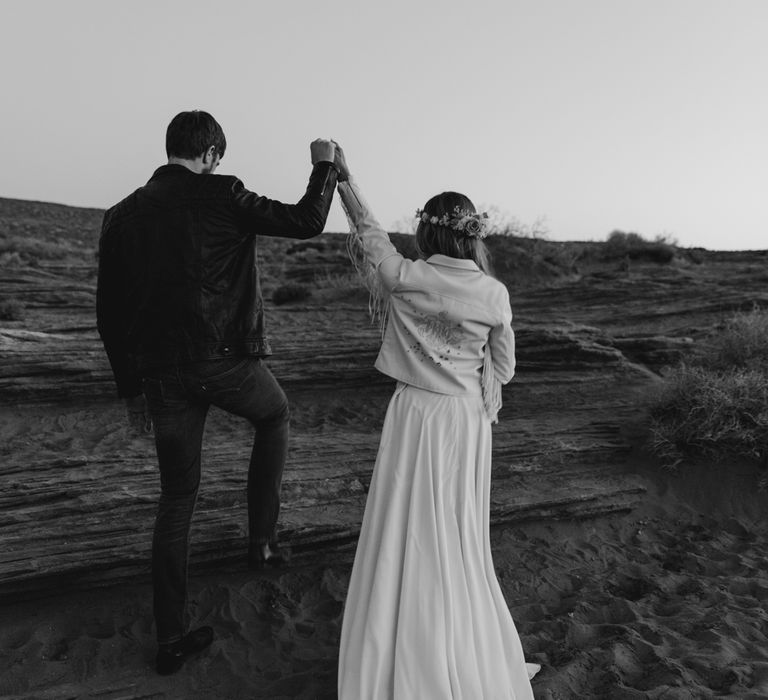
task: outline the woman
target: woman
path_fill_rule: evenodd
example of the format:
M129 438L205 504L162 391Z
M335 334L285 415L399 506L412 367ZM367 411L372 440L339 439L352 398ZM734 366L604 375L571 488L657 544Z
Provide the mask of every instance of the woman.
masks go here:
M513 377L515 362L511 313L507 288L487 274L484 219L466 196L448 191L434 197L420 211L416 240L422 259L410 262L397 252L367 206L337 146L341 198L352 227L352 251L360 255L374 297L385 305L385 327L376 369L399 381L386 415L346 601L341 637L338 686L340 700L520 699L533 697L521 644L494 572L489 539L489 502L491 459L491 425L500 406L500 387Z

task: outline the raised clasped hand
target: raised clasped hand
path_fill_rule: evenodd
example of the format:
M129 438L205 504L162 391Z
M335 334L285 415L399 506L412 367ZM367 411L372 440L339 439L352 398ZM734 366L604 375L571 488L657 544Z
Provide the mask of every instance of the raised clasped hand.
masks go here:
M333 163L335 159L335 146L333 140L323 139L316 139L310 144L311 156L311 161L313 165L319 162L325 161Z

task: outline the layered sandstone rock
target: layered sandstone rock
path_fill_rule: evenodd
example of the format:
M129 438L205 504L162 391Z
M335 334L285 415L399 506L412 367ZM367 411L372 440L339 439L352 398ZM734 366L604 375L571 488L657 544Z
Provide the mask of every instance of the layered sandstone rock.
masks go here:
M0 233L39 237L64 254L14 255L7 249L0 277L0 299L14 301L14 319L0 320L0 542L0 592L11 595L146 576L158 482L151 437L129 435L95 326L95 245L101 213L0 199ZM546 280L522 279L513 260L497 267L511 291L518 345L518 377L504 389L504 406L495 433L491 523L500 525L531 518L578 518L630 508L643 495L643 482L623 467L642 429L644 408L664 366L697 349L708 331L736 309L768 304L766 253L699 253L699 264L683 258L666 265L621 265L592 257L560 275L548 262ZM276 353L269 363L290 397L293 415L291 451L284 482L281 536L301 559L332 547L354 547L392 383L373 369L380 332L367 316L367 295L354 285L341 236L328 234L311 242L259 239L270 333ZM194 524L192 566L242 567L246 543L245 474L251 431L242 421L213 410L205 436L203 484ZM309 294L299 301L278 306L269 300L285 284L303 285ZM397 237L398 246L409 248L408 238Z

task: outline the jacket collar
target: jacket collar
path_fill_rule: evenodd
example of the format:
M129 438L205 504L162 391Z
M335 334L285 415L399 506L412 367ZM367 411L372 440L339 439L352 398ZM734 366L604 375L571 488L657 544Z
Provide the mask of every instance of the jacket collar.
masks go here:
M196 174L181 164L173 163L175 164L166 164L161 166L156 169L150 179L150 181L154 179L171 175L187 174L194 175Z
M467 259L460 259L451 257L441 254L434 254L428 258L426 262L430 264L459 269L479 271L479 268L473 260Z

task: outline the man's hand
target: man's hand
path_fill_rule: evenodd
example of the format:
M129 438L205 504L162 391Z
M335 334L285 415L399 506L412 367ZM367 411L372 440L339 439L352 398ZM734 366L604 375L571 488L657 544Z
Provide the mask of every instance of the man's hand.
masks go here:
M333 141L332 142L335 147L335 151L334 166L338 173L338 180L339 182L348 180L350 176L350 172L347 164L343 150L337 142Z
M150 433L152 430L152 422L147 407L144 395L141 394L137 396L125 399L130 429L137 434Z
M310 144L311 156L311 161L313 165L319 162L327 161L333 163L335 159L335 146L333 140L317 139Z

